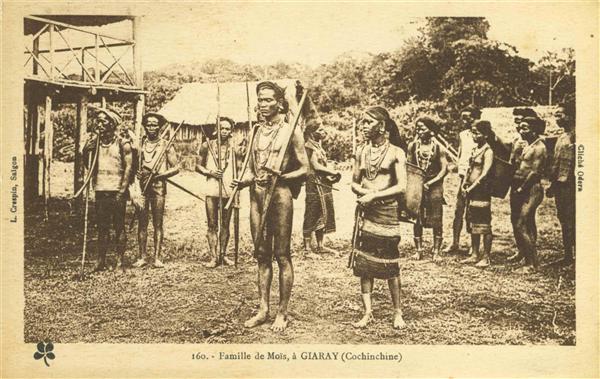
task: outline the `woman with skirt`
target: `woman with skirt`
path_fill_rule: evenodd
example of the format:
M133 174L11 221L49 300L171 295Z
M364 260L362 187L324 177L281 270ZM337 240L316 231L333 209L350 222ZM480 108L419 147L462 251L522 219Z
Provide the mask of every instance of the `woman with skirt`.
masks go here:
M487 121L481 120L476 122L472 128L472 136L476 146L472 150L469 161L469 166L462 189L467 199L467 207L466 216L467 232L471 233L472 249L473 253L471 257L462 261L462 263L476 263L475 266L483 268L489 266L492 241L491 220L491 190L488 179L494 159L494 154L491 148L485 141L485 136L490 134L491 128L491 124ZM483 237L483 253L481 253L480 243Z
M307 134L305 146L309 160L310 166L305 186L306 190L304 222L303 225L304 247L307 254L309 254L313 232L315 234L317 244L316 251L319 255L323 248L323 240L325 234L335 232L336 228L334 206L332 191L332 185L340 180L341 174L327 167L327 157L325 152L321 145L321 142L324 136L323 128L319 128ZM315 259L319 256L312 254Z
M408 161L422 169L425 174L422 199L420 211L414 226L414 237L416 252L413 256L414 259L421 260L423 251L423 228L433 228L433 259L437 261L440 257L443 238L443 229L442 225L444 200L443 191L444 178L447 172L447 162L443 151L433 140L433 133L437 128L434 120L427 117L421 117L416 122L416 130L417 138L408 146Z
M373 319L371 295L375 278L387 280L394 308L393 328L401 328L405 326L400 305L399 251L397 246L400 240L398 198L404 194L406 187L406 159L404 151L398 147L399 132L396 125L391 119L387 111L381 107L371 107L365 113L360 126L367 142L357 150L353 175L352 191L358 196L358 202L353 239L353 248L350 261L354 274L360 278L364 316L352 325L364 329Z

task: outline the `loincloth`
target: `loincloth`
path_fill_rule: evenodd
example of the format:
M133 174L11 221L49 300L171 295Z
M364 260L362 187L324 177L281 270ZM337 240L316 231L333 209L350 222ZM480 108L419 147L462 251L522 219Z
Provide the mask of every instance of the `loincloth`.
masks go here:
M305 235L318 230L324 233L330 233L336 231L334 204L331 189L327 188L321 188L310 180L306 184L305 212L304 216L303 231Z
M398 244L400 241L400 231L398 217L398 206L396 200L386 200L370 204L364 211L362 223L359 234L356 241L355 251L356 255L354 261L353 272L355 276L383 279L389 279L399 275L399 257Z
M430 186L428 191L424 190L421 204L421 208L419 218L423 227L428 228L442 227L443 209L444 200L443 191L443 181L440 181Z

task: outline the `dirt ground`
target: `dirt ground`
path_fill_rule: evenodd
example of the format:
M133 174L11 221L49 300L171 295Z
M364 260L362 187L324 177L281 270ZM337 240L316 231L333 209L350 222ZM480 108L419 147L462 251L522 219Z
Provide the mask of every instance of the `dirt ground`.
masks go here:
M364 330L356 330L349 324L361 316L359 281L346 267L355 201L349 189L349 176L347 172L334 193L338 230L327 238L326 245L339 252L324 254L320 260L307 259L303 254L301 232L304 200L302 195L295 203L293 246L295 281L290 308L291 322L288 329L280 334L271 333L268 324L252 329L243 328L243 322L257 309L256 265L251 256L251 242L248 223L247 193L242 194L240 260L238 267L204 268L200 263L207 260L206 228L203 203L170 186L168 194L165 227L166 232L165 269L132 269L89 275L83 282L74 279L80 268L83 216L62 197L70 194L70 165L54 164L52 194L60 197L51 201L50 222L44 222L39 204L29 205L25 223L25 343L47 339L57 343L268 343L399 344L575 344L575 267L546 266L536 273L525 274L505 261L515 250L510 224L508 199L493 202L494 245L491 268L479 269L458 263L468 248L468 236L463 233L463 253L445 257L441 263L433 263L428 256L418 263L407 258L413 253L411 225L405 224L401 250L402 302L407 328L398 332L391 328L392 311L386 282L377 281L374 293L374 313L377 321ZM542 265L560 259L562 244L553 199L545 199L538 211L539 253ZM446 178L445 237L448 242L457 180L455 174ZM202 180L196 173L182 173L175 180L201 193ZM94 264L96 232L92 223L86 269L90 272ZM128 233L128 260L133 261L137 247L135 230ZM276 271L271 292L272 320L277 306L278 288ZM425 238L431 246L431 232L426 230ZM128 208L128 222L132 216L132 207Z

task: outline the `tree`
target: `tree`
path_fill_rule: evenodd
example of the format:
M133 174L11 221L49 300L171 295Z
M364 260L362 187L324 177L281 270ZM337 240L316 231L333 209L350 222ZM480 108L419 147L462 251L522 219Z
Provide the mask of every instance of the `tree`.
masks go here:
M564 48L557 52L547 51L545 55L540 58L534 70L537 75L538 91L544 87L547 95L547 104L550 105L557 102L563 102L568 97L575 95L575 51L571 48Z

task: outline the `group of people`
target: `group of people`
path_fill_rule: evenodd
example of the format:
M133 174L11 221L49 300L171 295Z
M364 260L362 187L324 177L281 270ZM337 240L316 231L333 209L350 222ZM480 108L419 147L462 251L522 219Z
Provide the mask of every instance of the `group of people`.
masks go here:
M510 182L511 219L518 251L511 259L537 268L535 212L543 197L541 178L548 175L551 183L545 194L555 197L563 235L566 263L574 260L574 220L574 133L575 109L573 104L564 104L557 115L557 123L565 131L557 140L549 173L545 172L549 157L543 136L545 123L529 108L515 108L515 126L521 138L505 142L493 132L490 122L480 119L480 111L472 106L464 109L460 116L465 129L459 135L460 144L457 154L446 144L440 143L438 126L432 118L422 117L415 122L415 138L409 143L402 138L396 125L385 108L377 106L366 109L359 124L365 141L355 151L351 190L358 198L349 265L359 279L365 314L353 326L365 327L373 320L371 294L375 278L387 280L394 308L393 328L404 328L400 297L399 256L400 227L407 202L407 189L414 177L406 174L409 164L421 172L421 202L414 218L415 260L423 257L423 228L433 228L433 259L438 260L445 253L457 250L464 217L471 237L471 256L463 261L481 267L489 266L492 242L491 207L497 160L507 161L515 169L510 178L502 179ZM215 128L216 140L206 139L200 146L195 171L207 178L203 189L208 228L207 236L211 258L208 267L233 264L226 256L232 210L239 207L238 190L250 188L250 226L258 268L259 311L244 323L245 327L255 327L269 320L271 286L274 260L279 268L279 305L271 330L282 332L288 325L288 307L294 280L290 246L292 231L293 203L305 183L306 205L303 232L306 249L318 253L323 249L323 235L336 230L332 187L342 176L327 165L327 155L321 144L324 129L306 124L304 130L288 117L289 109L284 89L267 80L256 86L258 121L248 139L236 144L232 138L234 120L222 116ZM137 143L133 137L116 133L121 121L119 115L107 108L99 108L96 119L97 131L83 148L93 173L98 231L98 272L107 268L106 254L110 239L110 228L114 229L118 265L122 267L125 248L125 206L128 193L138 192L141 200L135 210L138 223L138 255L133 267L163 267L161 260L165 198L168 179L179 172L178 157L170 140L161 135L167 120L158 113L147 113L143 118L145 136ZM452 244L442 251L444 190L444 179L448 172L449 159L457 164L460 181L455 207ZM148 223L151 211L154 228L154 254L150 258L146 251ZM317 248L309 248L314 234Z

